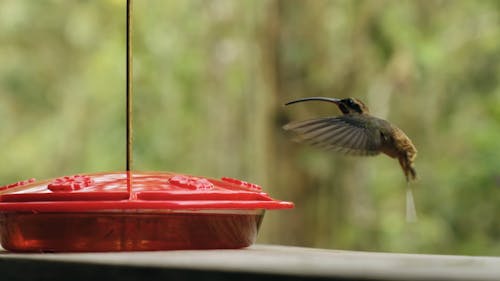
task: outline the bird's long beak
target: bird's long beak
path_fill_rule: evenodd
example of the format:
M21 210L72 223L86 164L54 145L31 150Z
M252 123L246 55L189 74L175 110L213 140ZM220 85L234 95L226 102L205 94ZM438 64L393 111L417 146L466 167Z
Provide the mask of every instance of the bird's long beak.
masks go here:
M310 97L308 98L304 98L295 100L285 103L285 106L290 105L296 103L307 101L322 101L331 102L337 104L340 102L340 99L336 98L317 97Z

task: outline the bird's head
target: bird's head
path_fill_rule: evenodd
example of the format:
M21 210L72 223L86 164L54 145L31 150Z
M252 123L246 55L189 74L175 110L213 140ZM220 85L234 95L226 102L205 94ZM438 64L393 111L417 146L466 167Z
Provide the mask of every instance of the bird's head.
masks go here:
M336 98L316 97L311 97L290 101L284 105L288 105L300 102L309 101L322 101L331 102L336 104L343 114L361 114L369 112L368 108L361 100L354 98L348 98L340 99Z

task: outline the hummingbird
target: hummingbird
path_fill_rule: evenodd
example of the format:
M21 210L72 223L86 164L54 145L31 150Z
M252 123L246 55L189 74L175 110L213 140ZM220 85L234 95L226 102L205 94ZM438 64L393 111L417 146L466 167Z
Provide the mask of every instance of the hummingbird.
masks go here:
M334 150L348 155L367 156L371 156L383 153L392 158L397 158L406 178L407 182L415 180L417 176L413 163L417 155L416 148L410 139L402 130L385 120L374 116L370 115L368 107L360 100L355 98L344 98L344 99L321 97L311 97L294 100L286 103L285 106L301 102L310 101L321 101L335 103L343 115L318 118L301 121L290 122L283 127L285 130L294 132L298 136L298 140L321 148Z

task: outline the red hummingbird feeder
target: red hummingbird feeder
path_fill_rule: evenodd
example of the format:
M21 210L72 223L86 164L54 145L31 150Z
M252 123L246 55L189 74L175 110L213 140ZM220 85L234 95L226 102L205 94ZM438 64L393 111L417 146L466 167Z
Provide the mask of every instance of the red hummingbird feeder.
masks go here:
M29 180L0 187L0 236L2 245L6 250L24 252L85 252L108 251L136 251L190 249L222 249L247 247L255 241L265 210L292 208L293 203L274 200L261 190L260 186L231 178L213 179L163 172L116 172L68 176L44 181Z
M120 172L85 174L76 175L41 181L31 179L0 187L0 241L3 248L18 252L91 252L114 251L140 251L194 249L233 249L246 247L255 242L265 210L293 208L293 203L275 200L262 191L261 186L231 178L214 179L167 172L145 172L131 171L132 130L131 85L131 0L127 0L127 17L126 96L127 100L126 155L126 172Z

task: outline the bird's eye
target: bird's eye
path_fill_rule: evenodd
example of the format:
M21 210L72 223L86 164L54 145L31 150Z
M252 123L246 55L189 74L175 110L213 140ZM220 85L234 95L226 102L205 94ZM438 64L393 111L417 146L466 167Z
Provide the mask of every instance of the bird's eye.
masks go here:
M348 100L349 105L352 106L355 104L353 100L350 98Z

